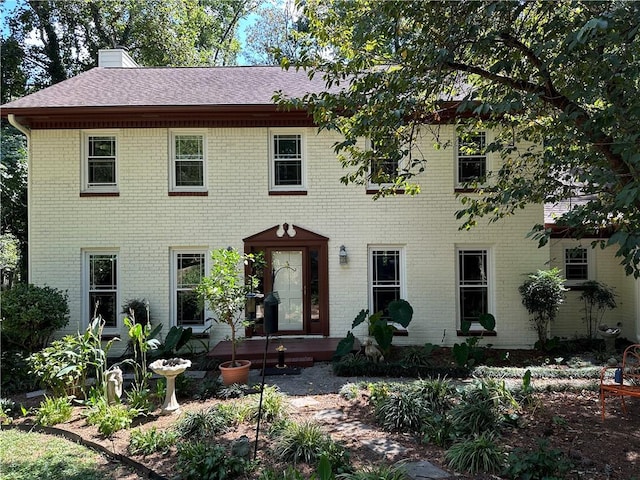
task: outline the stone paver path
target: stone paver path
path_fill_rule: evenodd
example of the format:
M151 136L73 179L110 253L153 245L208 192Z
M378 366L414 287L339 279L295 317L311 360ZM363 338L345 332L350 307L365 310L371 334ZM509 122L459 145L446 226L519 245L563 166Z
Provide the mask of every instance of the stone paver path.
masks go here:
M345 415L343 411L338 409L328 409L317 412L314 417L317 421L330 420L345 420L341 423L336 425L335 429L344 433L348 433L352 437L356 438L373 429L373 427L356 420L349 420ZM453 478L453 476L425 460L414 462L404 462L405 471L410 479L417 480L433 480ZM400 457L408 451L404 446L390 439L382 438L381 439L367 440L363 441L364 445L377 454L383 457L396 459ZM304 396L297 399L302 404L304 404Z

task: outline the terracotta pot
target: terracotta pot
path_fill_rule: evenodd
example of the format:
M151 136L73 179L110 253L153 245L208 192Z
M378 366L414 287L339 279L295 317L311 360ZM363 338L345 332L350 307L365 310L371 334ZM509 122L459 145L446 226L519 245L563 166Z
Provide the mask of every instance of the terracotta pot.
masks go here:
M239 384L247 384L248 382L249 373L251 362L247 360L236 360L236 364L240 366L231 367L231 361L225 362L219 365L222 379L224 385Z

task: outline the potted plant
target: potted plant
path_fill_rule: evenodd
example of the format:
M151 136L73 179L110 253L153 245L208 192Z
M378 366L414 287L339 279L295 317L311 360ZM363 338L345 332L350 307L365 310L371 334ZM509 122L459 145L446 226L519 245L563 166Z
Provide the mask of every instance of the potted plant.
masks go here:
M247 360L236 360L236 354L237 345L241 338L238 335L239 329L247 326L247 321L244 314L247 296L256 290L258 279L254 276L250 276L247 282L244 277L244 266L254 261L254 256L250 254L240 254L236 249L228 248L226 249L216 249L211 252L212 264L210 274L202 279L196 290L214 316L213 319L216 323L225 324L230 328L231 352L231 361L222 363L220 367L223 383L227 385L235 383L247 383L251 362Z

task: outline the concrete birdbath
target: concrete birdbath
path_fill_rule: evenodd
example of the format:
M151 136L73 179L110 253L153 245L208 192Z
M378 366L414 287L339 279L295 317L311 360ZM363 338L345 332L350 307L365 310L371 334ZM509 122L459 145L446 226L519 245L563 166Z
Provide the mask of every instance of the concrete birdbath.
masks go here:
M166 395L165 400L161 408L161 415L168 415L179 412L180 408L175 395L175 378L191 366L191 361L186 359L176 358L171 359L165 359L157 360L150 364L149 368L155 373L166 378Z

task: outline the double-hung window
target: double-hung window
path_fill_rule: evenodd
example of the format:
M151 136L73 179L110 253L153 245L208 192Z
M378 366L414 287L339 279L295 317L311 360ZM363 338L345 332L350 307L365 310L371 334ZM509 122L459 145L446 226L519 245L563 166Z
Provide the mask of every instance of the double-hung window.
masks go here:
M206 251L172 251L172 303L171 307L173 320L172 325L191 327L195 330L203 330L205 326L205 319L204 306L195 289L205 275Z
M589 280L590 276L589 252L587 248L579 247L572 248L565 248L564 253L564 258L565 278L568 285L576 285Z
M388 313L387 308L390 302L400 299L405 297L404 272L404 263L403 248L393 247L369 247L369 292L370 302L369 309L372 314L380 311Z
M204 134L197 132L172 132L171 139L171 187L172 191L206 191L205 181L206 175L206 138Z
M484 179L487 173L486 136L485 132L471 134L457 137L457 184L459 185Z
M86 307L84 309L86 318L92 319L99 315L104 322L104 327L108 329L114 329L118 327L118 256L116 252L101 252L85 252L84 258L85 280L85 292L84 299Z
M271 131L270 136L270 191L303 191L307 188L305 179L306 173L304 136L300 133L283 130L284 131Z
M472 324L477 324L481 315L487 313L491 313L491 285L490 250L483 248L458 248L457 253L457 290L459 323L468 322Z
M370 165L369 188L377 188L383 186L389 186L394 184L398 176L399 168L399 163L396 159L391 159L379 153L375 143L371 140L370 145L372 156Z
M113 192L117 191L117 137L115 133L111 132L92 133L84 134L83 159L83 191L88 192Z

